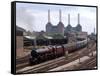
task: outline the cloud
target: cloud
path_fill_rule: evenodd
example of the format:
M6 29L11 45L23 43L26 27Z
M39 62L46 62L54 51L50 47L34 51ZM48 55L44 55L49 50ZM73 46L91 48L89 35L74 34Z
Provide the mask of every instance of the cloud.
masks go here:
M74 6L76 7L72 6L67 6L51 5L35 4L31 4L31 5L27 3L23 4L25 3L21 4L21 2L18 6L17 4L17 9L16 13L17 11L16 15L17 13L16 21L17 25L18 25L28 30L35 31L39 31L44 30L45 32L45 28L47 21L48 23L48 9L52 10L51 11L51 22L53 25L57 25L59 21L59 9L63 10L62 11L62 21L65 26L65 28L68 24L68 14L70 14L70 22L73 27L75 27L77 24L77 14L80 13L80 23L82 26L82 30L84 31L88 31L89 34L94 31L91 31L95 28L93 27L96 27L96 8L92 7L82 7Z
M32 30L31 31L33 30L34 22L34 16L30 10L25 8L19 8L18 10L17 8L16 15L16 24L21 27L23 27L28 30Z

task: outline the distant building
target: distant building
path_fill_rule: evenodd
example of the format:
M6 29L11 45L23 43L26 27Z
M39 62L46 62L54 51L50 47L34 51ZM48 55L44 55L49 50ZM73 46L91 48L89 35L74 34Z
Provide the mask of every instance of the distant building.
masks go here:
M78 14L78 23L76 27L72 27L70 23L70 14L68 14L68 25L65 29L64 26L64 24L62 22L62 15L61 17L62 14L60 9L59 12L59 23L57 25L53 25L50 20L50 10L48 10L48 23L46 25L46 33L50 35L53 34L57 33L62 35L66 35L67 33L76 32L82 32L82 26L80 24L80 14Z
M80 14L78 14L78 25L76 27L76 31L78 32L82 32L82 26L80 24Z
M61 18L62 13L61 15L61 10L59 10L59 23L57 25L53 25L50 20L50 10L48 10L48 23L46 25L46 32L47 34L52 36L53 37L52 35L55 35L56 37L56 35L59 36L61 35L64 36L64 37L69 39L69 42L74 42L78 39L76 38L81 39L85 39L87 36L87 32L82 32L82 26L80 24L80 14L78 14L77 22L78 20L76 27L72 27L70 23L70 14L68 14L68 24L65 28L64 25L62 22L62 18L61 20L62 16ZM57 34L58 34L59 35L57 35Z
M64 24L62 23L61 14L61 10L59 10L59 23L57 25L53 25L50 21L50 10L48 10L48 23L46 25L46 33L49 34L55 34L56 33L64 35Z
M23 36L23 32L27 31L26 30L16 25L16 36Z
M23 49L24 51L23 46L24 46L23 43L23 39L24 41L23 36L23 32L25 32L25 30L23 28L16 26L16 58L19 58L23 56L24 52Z
M78 32L77 34L77 38L86 39L88 35L87 32Z
M73 32L77 32L75 33L80 32L82 32L82 26L80 24L80 15L78 13L78 23L76 27L72 27L70 23L70 14L68 14L68 25L65 29L65 34Z

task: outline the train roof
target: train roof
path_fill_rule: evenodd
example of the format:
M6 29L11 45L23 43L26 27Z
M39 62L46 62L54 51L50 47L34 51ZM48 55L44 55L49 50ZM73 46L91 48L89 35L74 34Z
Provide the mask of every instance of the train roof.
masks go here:
M78 43L87 42L87 39L77 42Z
M64 48L65 47L71 46L76 44L76 42L74 42L72 43L64 44ZM80 43L87 41L87 39L81 41L77 41L77 44Z

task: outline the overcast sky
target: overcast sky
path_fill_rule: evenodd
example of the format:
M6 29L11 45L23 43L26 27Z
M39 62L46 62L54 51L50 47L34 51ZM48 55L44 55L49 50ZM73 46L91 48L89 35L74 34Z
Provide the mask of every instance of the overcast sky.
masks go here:
M16 6L16 25L18 25L18 26L23 28L27 30L34 31L39 31L44 30L44 31L46 30L45 27L48 21L48 9L50 9L51 18L51 22L53 25L57 25L59 21L59 9L61 9L62 13L62 21L65 27L68 25L68 14L70 14L70 24L74 27L76 26L78 22L77 21L77 16L79 12L80 14L80 23L82 27L82 31L85 31L89 33L89 34L94 31L94 28L96 28L96 8L94 7L84 7L74 6L70 6L54 5L40 4L24 3L17 3Z

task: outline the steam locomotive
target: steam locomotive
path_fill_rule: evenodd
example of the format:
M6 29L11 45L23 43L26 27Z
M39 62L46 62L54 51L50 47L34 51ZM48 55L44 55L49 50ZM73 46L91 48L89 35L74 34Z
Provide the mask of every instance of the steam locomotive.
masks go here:
M69 53L71 53L86 46L88 42L88 41L86 38L85 40L76 42L77 43L72 43L60 45L56 46L58 45L53 46L55 45L51 46L48 46L41 49L32 49L31 54L30 60L30 64L36 64L49 60L54 59L59 57L64 56L66 51Z

